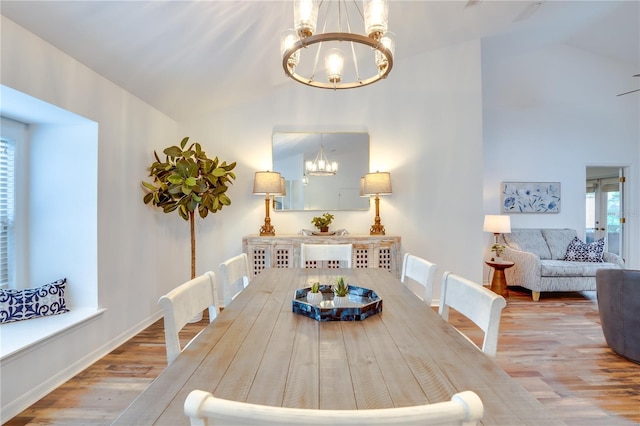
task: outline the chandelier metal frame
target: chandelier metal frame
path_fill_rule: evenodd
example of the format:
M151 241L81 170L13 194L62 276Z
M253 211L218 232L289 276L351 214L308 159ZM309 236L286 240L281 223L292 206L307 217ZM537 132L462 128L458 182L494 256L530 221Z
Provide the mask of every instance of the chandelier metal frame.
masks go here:
M284 52L283 57L282 64L286 74L293 79L303 84L314 87L333 90L348 89L362 87L376 82L387 77L393 67L393 53L381 41L362 35L354 33L334 32L314 35L300 39L293 44L289 49ZM299 74L295 72L296 67L292 64L291 57L299 50L314 44L334 41L342 42L342 41L358 43L368 46L378 51L385 56L387 65L382 71L372 76L352 82L324 82L315 80L315 75L307 77Z

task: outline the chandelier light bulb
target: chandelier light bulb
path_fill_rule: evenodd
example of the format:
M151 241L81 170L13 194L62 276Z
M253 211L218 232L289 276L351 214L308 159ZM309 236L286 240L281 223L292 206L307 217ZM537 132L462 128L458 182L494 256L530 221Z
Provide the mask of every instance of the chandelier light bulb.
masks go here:
M317 0L296 0L294 3L294 21L295 29L300 38L305 38L313 35L316 31L319 3Z
M283 31L281 35L281 41L280 45L281 55L283 55L298 41L298 37L296 31L292 29L288 29ZM287 63L289 69L294 70L299 61L300 53L299 49L289 56Z
M344 63L344 59L342 51L339 49L335 48L329 50L325 58L325 63L328 81L332 83L338 83L341 81Z
M390 51L393 57L395 47L394 34L390 32L386 32L380 40L380 42L384 47ZM378 50L375 50L375 60L380 74L382 75L386 69L388 65L388 61L387 57Z
M388 22L388 5L386 0L363 0L364 11L365 33L372 38L378 40L387 32Z

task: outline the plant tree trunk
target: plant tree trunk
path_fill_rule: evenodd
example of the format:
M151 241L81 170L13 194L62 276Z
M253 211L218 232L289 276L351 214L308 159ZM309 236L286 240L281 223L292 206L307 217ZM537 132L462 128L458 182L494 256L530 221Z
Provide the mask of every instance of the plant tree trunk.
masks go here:
M191 246L191 279L196 278L196 250L195 227L195 212L191 211L189 213L190 230Z

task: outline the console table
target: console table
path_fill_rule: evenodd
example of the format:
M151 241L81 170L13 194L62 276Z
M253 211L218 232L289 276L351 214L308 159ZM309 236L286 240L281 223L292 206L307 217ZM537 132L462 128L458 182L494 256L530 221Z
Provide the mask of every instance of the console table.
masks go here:
M300 247L301 243L312 244L352 244L353 248L352 259L353 268L379 268L388 270L399 279L402 265L401 240L400 236L376 235L311 236L295 235L261 236L256 235L243 236L243 252L248 255L250 271L253 277L259 274L263 269L271 267L276 268L295 268L300 267Z

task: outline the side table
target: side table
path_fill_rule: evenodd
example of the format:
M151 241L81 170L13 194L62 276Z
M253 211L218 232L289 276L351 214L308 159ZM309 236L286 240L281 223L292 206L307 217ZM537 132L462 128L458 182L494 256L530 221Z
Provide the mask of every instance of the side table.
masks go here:
M515 262L505 261L497 261L492 260L484 262L488 265L494 269L494 274L491 283L490 289L496 293L503 296L505 298L509 296L507 283L505 275L504 270L511 267L515 265Z

